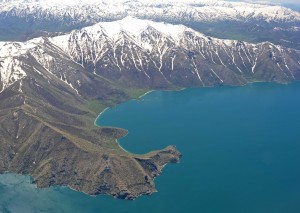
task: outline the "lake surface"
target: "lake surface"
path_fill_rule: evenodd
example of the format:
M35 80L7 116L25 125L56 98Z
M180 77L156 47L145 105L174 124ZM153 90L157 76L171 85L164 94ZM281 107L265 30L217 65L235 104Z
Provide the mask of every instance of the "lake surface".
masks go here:
M181 163L168 165L156 180L156 186L159 192L149 196L144 196L134 201L117 200L107 196L91 197L64 187L55 187L44 190L36 189L35 185L31 184L29 177L10 174L0 175L0 212L100 212L161 213L174 212L229 213L300 213L300 83L285 85L258 83L242 87L224 87L189 89L178 92L167 92L155 91L145 96L140 100L132 100L108 110L97 120L97 124L121 127L129 129L129 135L120 140L121 145L128 151L136 153L145 153L152 150L161 149L171 144L176 145L183 155Z

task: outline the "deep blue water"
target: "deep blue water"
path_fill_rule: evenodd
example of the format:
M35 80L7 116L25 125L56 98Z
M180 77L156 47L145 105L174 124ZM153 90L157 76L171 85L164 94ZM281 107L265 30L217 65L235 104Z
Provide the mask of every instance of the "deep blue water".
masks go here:
M162 175L155 180L158 192L150 196L144 196L134 201L117 200L107 196L90 197L79 192L75 192L67 188L57 187L44 190L37 190L30 182L29 177L8 174L0 176L0 211L23 212L106 212L156 213L167 212L236 213L300 213L300 83L285 85L259 83L241 87L224 87L189 89L178 92L167 92L155 91L138 100L129 101L104 112L96 124L122 127L129 130L129 135L120 140L121 145L130 152L143 153L156 149L160 149L174 143L183 155L181 163L169 165L165 168Z

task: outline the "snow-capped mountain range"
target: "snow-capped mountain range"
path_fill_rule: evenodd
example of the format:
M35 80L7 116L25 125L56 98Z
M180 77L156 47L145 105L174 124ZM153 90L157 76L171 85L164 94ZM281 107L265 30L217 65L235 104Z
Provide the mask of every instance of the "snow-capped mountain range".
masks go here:
M77 93L86 93L86 89L90 86L90 80L81 76L77 70L79 65L83 73L88 73L108 79L126 87L132 86L137 87L162 88L172 86L209 86L221 84L238 85L253 81L268 81L287 82L299 78L300 62L300 51L282 47L268 42L253 44L232 40L224 40L208 37L196 31L181 25L174 25L129 17L113 22L104 22L78 30L73 31L69 34L50 38L38 38L25 42L0 42L0 57L1 91L33 73L47 76L51 78L55 77L64 82Z
M296 22L300 21L300 13L294 11L280 6L221 1L213 0L165 0L161 1L153 0L81 0L68 1L47 0L14 0L10 1L3 1L0 4L0 16L14 16L27 19L31 21L38 22L42 20L54 20L59 21L64 24L94 23L104 20L123 18L129 15L140 18L161 19L173 21L195 21L199 22L228 21L241 21L264 20L268 22L276 22L283 23Z
M268 41L280 45L300 49L300 31L290 30L299 28L300 22L300 13L287 8L276 5L258 4L239 2L232 2L213 0L165 0L161 1L155 0L76 0L72 1L44 0L6 0L0 2L0 41L26 41L30 39L42 36L54 36L95 24L102 21L113 21L122 19L128 16L161 22L162 21L174 24L182 24L213 37L242 40L256 43L261 42Z

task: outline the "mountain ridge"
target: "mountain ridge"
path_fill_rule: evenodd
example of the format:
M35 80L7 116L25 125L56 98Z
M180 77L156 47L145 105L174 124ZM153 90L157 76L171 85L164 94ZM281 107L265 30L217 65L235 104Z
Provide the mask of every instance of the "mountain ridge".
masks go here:
M176 51L190 52L185 60L191 61L194 67L193 73L202 81L196 67L195 60L202 58L198 63L208 64L212 67L215 65L221 66L225 69L231 69L233 75L242 74L246 70L250 70L253 74L256 67L256 60L258 59L259 49L265 46L269 49L259 51L269 51L269 55L274 62L276 70L283 71L284 75L290 75L285 81L289 81L294 79L294 74L290 74L297 71L298 60L289 63L295 67L293 72L291 71L284 57L275 63L275 56L280 55L282 51L288 52L293 52L297 55L299 51L275 45L269 42L265 42L258 44L254 44L233 40L223 40L210 37L182 25L174 25L127 17L122 20L111 22L103 22L78 30L73 31L69 34L48 38L38 38L22 43L18 42L10 43L0 43L0 49L1 57L14 57L20 55L26 54L31 50L41 48L45 44L55 45L56 52L60 52L73 61L77 63L85 69L89 66L94 69L106 71L105 70L109 63L102 62L102 67L96 68L98 62L107 57L114 69L122 70L120 65L127 69L123 58L130 54L132 60L128 66L132 69L142 71L143 65L150 66L145 61L152 63L154 70L169 69L173 70L177 55ZM37 61L42 60L35 50L30 54L36 57ZM217 76L220 81L220 76L214 70L212 74ZM245 83L248 81L242 77L240 80ZM144 72L145 76L149 77L149 73ZM128 25L139 27L128 28ZM124 53L124 48L130 48ZM164 59L165 55L171 54ZM125 55L120 57L120 53ZM110 49L114 52L110 53Z
M140 17L141 18L148 13L157 16L169 16L176 19L182 17L180 15L185 12L191 15L194 20L210 21L215 20L248 20L252 18L263 19L266 21L285 22L291 22L300 21L300 13L284 7L275 5L268 5L239 2L213 1L202 0L192 1L176 1L172 0L164 1L124 1L126 0L109 1L110 5L106 0L98 1L93 0L87 1L50 1L46 0L42 1L23 1L16 1L2 2L2 7L0 11L6 12L8 16L10 12L21 17L25 17L30 15L34 18L38 18L40 17L31 15L46 12L50 19L50 14L54 17L63 18L64 14L69 16L72 20L73 15L81 17L81 20L88 21L89 18L95 22L107 17L104 15L111 16L113 13L116 18L118 13L123 17L130 16ZM106 12L102 9L104 5ZM47 15L43 17L47 20ZM89 13L85 12L89 9ZM76 8L77 5L81 6Z

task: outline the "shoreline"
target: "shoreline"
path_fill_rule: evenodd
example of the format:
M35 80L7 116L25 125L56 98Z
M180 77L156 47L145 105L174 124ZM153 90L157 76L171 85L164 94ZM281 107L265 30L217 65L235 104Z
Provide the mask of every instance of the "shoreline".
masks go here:
M138 100L147 95L147 94L151 94L149 93L153 92L157 90L149 90L149 91L139 96L137 99Z
M102 110L96 118L94 122L94 125L98 127L102 127L98 125L97 125L96 121L97 121L99 117L100 119L100 117L105 111L109 109L109 107L106 107L103 111Z
M268 83L279 85L285 85L292 84L295 82L286 83L288 84L276 82L252 81L254 82L249 82L245 84L237 85L218 85L212 86L192 87L184 87L176 89L162 90L150 90L141 95L137 98L129 99L128 100L122 103L115 105L117 106L121 104L126 103L127 101L134 100L138 101L139 100L145 96L153 92L158 91L174 92L178 92L183 91L187 89L195 89L195 88L199 89L204 88L208 88L227 87L238 87L236 88L248 86L255 84L259 84L264 83L270 84ZM125 149L121 144L119 140L125 137L129 134L129 131L126 129L128 133L122 137L118 139L115 140L119 147L128 154L135 155L142 155L144 154L140 154L132 153ZM105 111L113 107L106 107L103 111L99 113L94 122L94 125L99 128L104 127L118 128L119 127L107 126L103 126L97 125L96 121L98 120ZM295 81L296 83L300 81ZM148 153L143 153L146 154Z
M106 127L104 126L97 125L97 120L100 119L101 115L111 107L106 107L103 111L99 113L99 114L96 118L94 122L94 125L97 127ZM135 155L137 154L133 153L132 153L125 149L121 144L119 140L120 139L122 139L120 138L118 139L115 140L115 141L118 145L125 153ZM145 93L139 96L138 98L134 99L130 99L124 102L124 103L130 100L140 100L140 99L148 94L149 94L154 91L156 90L150 90ZM128 133L121 138L126 137L129 133L129 131L127 130Z
M139 100L145 96L151 93L151 92L158 91L156 90L150 90L141 95L137 98L129 99L126 101L122 103L120 104L122 104L128 101L133 100ZM105 111L111 108L112 107L107 107L102 111L101 111L95 119L94 124L95 126L100 127L102 126L97 125L96 121L98 120ZM119 105L118 103L116 106ZM172 91L171 89L170 91Z
M156 91L160 91L165 92L163 91L170 92L178 92L183 91L187 89L195 89L208 88L227 87L243 87L255 84L267 83L282 85L286 85L295 83L300 82L300 81L286 82L288 83L274 82L256 81L251 81L253 82L248 82L244 84L238 85L217 85L209 86L191 87L184 87L176 89L157 90L153 89L148 91L136 98L129 99L119 104L116 104L114 107L127 102L127 101L134 100L139 100L145 96L151 93ZM102 127L96 124L96 122L101 116L104 112L113 107L106 107L104 110L99 113L99 115L95 118L94 125L98 127Z

